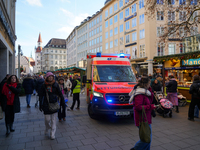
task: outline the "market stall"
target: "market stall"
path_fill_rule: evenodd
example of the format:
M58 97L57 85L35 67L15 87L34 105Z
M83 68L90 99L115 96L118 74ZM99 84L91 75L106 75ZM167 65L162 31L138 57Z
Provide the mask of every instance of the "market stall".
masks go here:
M178 83L178 92L179 92L189 100L191 100L191 95L189 92L190 87L193 82L192 80L194 75L200 75L200 52L198 51L196 52L192 52L181 54L171 55L156 57L154 57L154 62L161 63L163 63L163 77L164 81L166 81L168 76L171 75L173 75L176 79Z

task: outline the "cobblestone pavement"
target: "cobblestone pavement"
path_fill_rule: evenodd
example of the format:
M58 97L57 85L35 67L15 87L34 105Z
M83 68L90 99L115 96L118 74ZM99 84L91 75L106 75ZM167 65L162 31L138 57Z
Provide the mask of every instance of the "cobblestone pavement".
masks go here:
M138 133L138 128L134 124L133 119L124 119L116 120L110 119L94 120L89 117L87 113L87 106L84 95L81 96L81 110L67 111L67 117L65 122L57 122L56 140L51 140L44 135L44 115L38 109L34 107L35 101L35 96L32 96L31 104L31 108L26 108L25 97L21 97L21 113L15 114L15 124L14 122L15 132L8 137L5 137L5 129L4 120L0 120L0 150L129 150L139 140ZM178 114L173 111L173 118L164 118L158 115L153 120L152 129L153 137L151 146L151 150L198 150L200 146L200 118L193 122L187 120L188 105L180 108L180 113ZM72 99L70 96L69 105L71 105Z

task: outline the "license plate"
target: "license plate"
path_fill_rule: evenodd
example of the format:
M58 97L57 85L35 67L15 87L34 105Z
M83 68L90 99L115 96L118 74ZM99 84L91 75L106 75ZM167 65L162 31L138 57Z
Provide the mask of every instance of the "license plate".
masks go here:
M130 111L123 111L125 112L121 111L123 112L115 112L115 115L118 116L126 115L130 115Z

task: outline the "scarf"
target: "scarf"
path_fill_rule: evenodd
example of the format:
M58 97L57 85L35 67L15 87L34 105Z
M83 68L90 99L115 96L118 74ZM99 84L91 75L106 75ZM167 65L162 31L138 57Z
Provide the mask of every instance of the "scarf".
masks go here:
M48 92L52 92L52 86L55 82L55 80L51 81L53 82L47 82L45 79L45 82L46 88Z
M142 88L138 87L138 88L132 90L129 94L130 98L129 101L130 105L132 103L135 96L138 95L142 94L147 96L151 96L151 92L149 90Z
M13 105L15 94L8 88L12 86L12 87L16 88L17 87L17 83L13 83L9 84L5 83L2 90L2 94L4 94L6 96L7 100L7 105Z

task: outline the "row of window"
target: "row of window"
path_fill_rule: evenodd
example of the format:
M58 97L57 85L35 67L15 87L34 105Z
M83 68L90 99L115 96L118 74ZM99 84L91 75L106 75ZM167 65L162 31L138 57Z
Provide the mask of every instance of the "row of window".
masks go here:
M187 36L187 31L182 27L180 27L179 30L179 37L183 37ZM190 36L192 36L198 34L198 27L191 27L190 30ZM157 27L157 37L159 37L163 35L164 33L164 27ZM172 38L177 37L176 34L177 32L174 31L174 28L169 27L168 30L169 33L173 33L168 37Z
M102 36L98 37L90 41L89 42L89 46L92 46L102 42Z
M89 33L89 37L91 37L101 32L102 32L102 25L99 27L98 27L90 32Z
M87 47L88 46L88 42L85 42L77 46L77 50L79 51Z
M61 65L64 64L62 65L66 65L66 61L61 62L63 61L55 61L55 65L59 65L57 64ZM51 61L50 64L53 65L54 63L54 61ZM47 62L46 63L47 65Z
M94 26L100 22L102 22L102 15L101 15L95 19L91 22L89 24L89 28L93 27Z
M176 19L176 17L175 19L176 15L175 11L169 11L168 14L168 21L175 21ZM179 20L182 21L186 21L187 17L186 11L180 11L179 14ZM162 21L164 20L164 11L157 11L157 20ZM191 21L195 20L193 19L199 14L197 12L194 12L191 18Z
M78 44L79 43L81 43L86 40L87 40L88 36L87 37L87 33L83 35L77 39Z
M58 53L66 53L66 50L51 50L45 49L47 50L43 50L43 52L51 53L55 53L53 52Z
M62 55L50 55L49 57L50 59L55 59L53 58L58 59L66 59L66 58L65 54L64 56ZM45 60L46 58L47 60L48 56L45 56Z
M105 18L107 18L109 14L112 15L114 11L115 13L118 9L118 3L115 3L114 6L114 10L113 12L113 7L111 7L109 8L109 12L108 14L108 10L105 11ZM134 13L136 12L136 6L137 8L136 4L133 4L131 7L131 12ZM143 8L144 6L144 0L140 0L139 3L139 9ZM129 16L130 10L128 7L125 11L125 15L126 17ZM123 0L120 0L119 3L119 7L120 9L123 5ZM129 0L125 0L125 3L129 2Z
M145 18L143 13L142 15L139 16L139 24L143 24L145 22ZM132 26L132 27L136 27L137 25L137 18L136 17L132 19ZM125 24L125 28L126 27L125 29L127 30L130 29L130 23L131 21L127 21ZM113 25L113 18L110 18L109 23L110 21L110 25ZM105 23L105 28L108 28L108 19ZM115 18L117 15L114 17Z
M179 5L186 5L187 1L188 0L179 0ZM190 3L192 5L197 5L197 1L199 0L190 0L189 4ZM170 5L174 5L176 0L168 0L168 4ZM157 0L157 4L159 4L163 5L164 4L164 0Z
M102 54L102 46L99 47L91 50L88 50L88 53L92 53L101 52Z
M77 35L79 35L85 32L86 30L87 32L87 25L86 25L77 31Z

